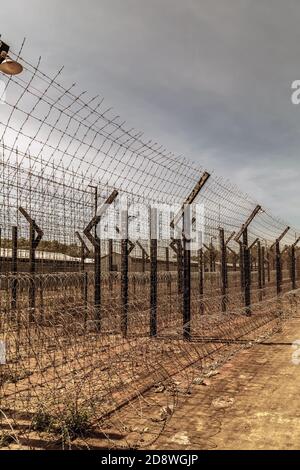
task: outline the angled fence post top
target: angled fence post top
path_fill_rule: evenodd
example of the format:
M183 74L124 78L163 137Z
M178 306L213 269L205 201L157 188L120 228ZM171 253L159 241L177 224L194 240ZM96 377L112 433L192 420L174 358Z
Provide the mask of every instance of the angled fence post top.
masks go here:
M35 220L31 218L31 217L28 213L24 208L20 206L19 209L20 212L25 218L28 222L33 228L37 235L33 242L33 247L36 248L40 242L44 234L43 230L41 229L35 221Z
M100 241L98 237L99 236L92 235L91 230L94 228L96 228L105 212L107 211L108 205L112 204L118 195L118 191L114 190L108 197L103 204L98 212L98 214L94 216L86 227L83 232L85 236L86 236L93 246L98 246L100 245Z
M228 246L227 245L227 249L235 256L238 257L238 255L233 249Z
M173 238L171 238L170 248L177 254L178 254L178 240L176 240Z
M91 253L83 238L77 230L75 233L75 234L79 240L83 249L84 255L84 257L86 257L90 255Z
M249 247L249 251L250 250L259 242L259 238L256 238Z
M256 215L262 210L262 207L259 205L257 205L241 228L237 234L234 239L236 242L240 243L240 238L245 230L250 224L253 220Z
M203 174L183 203L179 212L178 212L170 223L171 228L175 229L175 227L182 218L184 214L186 204L187 205L191 205L203 187L206 183L210 176L209 172L204 172Z
M137 241L136 239L136 245L140 248L146 259L147 262L148 260L149 262L150 258L147 252L143 246L138 239ZM134 244L133 245L134 247Z
M285 229L279 236L275 241L270 247L270 249L274 249L272 248L277 244L279 244L284 237L290 229L290 228L288 225Z
M231 240L232 240L236 233L234 230L227 239L226 238L225 245L228 245Z
M300 235L292 245L294 247L296 247L300 240Z
M208 246L204 243L203 242L203 247L209 252L214 249L212 248L214 247Z

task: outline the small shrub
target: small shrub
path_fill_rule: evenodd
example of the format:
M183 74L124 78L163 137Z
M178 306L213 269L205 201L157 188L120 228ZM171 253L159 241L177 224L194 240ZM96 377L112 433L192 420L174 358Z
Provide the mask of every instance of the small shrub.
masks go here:
M72 407L67 409L63 415L56 416L52 416L46 413L44 409L40 409L33 417L32 422L31 429L38 432L46 432L60 435L63 445L64 445L77 438L88 434L92 427L91 422L91 412L86 409L79 409Z
M53 424L53 418L47 413L42 409L40 409L34 416L32 420L31 428L35 431L41 432L43 431L47 432L51 431Z
M90 431L91 427L91 423L90 421L91 415L89 411L85 409L79 410L73 407L68 411L63 423L63 424L70 437L82 436L82 435L86 434Z
M61 436L63 447L68 444L70 447L70 442L78 437L82 437L90 432L92 427L90 417L91 419L91 411L84 409L79 410L72 406L66 413L62 422L60 422L59 426L56 426L56 432L59 432Z

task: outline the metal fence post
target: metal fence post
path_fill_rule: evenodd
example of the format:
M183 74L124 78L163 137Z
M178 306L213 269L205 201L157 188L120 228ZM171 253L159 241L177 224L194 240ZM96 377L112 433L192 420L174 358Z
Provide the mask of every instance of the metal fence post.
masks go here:
M167 272L170 271L169 253L169 249L167 246L165 250L166 254L166 270Z
M200 307L200 313L203 314L204 310L203 300L204 288L204 279L203 270L204 266L203 261L203 248L200 248L198 251L198 265L199 283L199 287Z
M262 301L262 272L264 268L263 266L262 259L262 253L261 244L259 240L257 242L257 268L258 280L259 300Z
M17 256L18 234L18 230L17 226L13 226L12 229L12 250L11 269L12 273L14 276L12 282L12 290L11 307L12 309L16 309L17 303L17 280L15 274L16 276L17 270Z
M128 327L128 292L129 288L128 281L128 255L129 257L128 248L128 211L123 209L121 212L121 268L121 331L124 337L128 336L127 335Z
M281 292L281 281L282 277L281 270L281 260L280 245L278 239L275 244L275 256L276 276L276 284L277 294L278 296Z
M251 286L250 288L251 280L250 255L248 245L248 231L246 227L243 231L243 255L244 277L244 299L246 310L246 314L251 314L250 308L251 300Z
M84 246L81 242L81 253L80 268L81 272L84 272L85 270L85 251Z
M172 284L170 272L170 252L168 247L166 247L166 272L168 273L167 276L167 289L169 301L169 314L171 314L172 307L171 303L172 295Z
M271 280L271 258L269 250L267 250L267 280L269 284Z
M298 237L296 241L292 244L290 251L291 265L291 278L292 288L293 290L297 288L297 284L296 280L297 276L296 269L296 247L299 241L300 241L300 237Z
M182 241L179 239L178 239L176 244L177 252L177 273L178 291L178 295L181 296L183 291L183 252Z
M295 246L293 245L292 244L290 252L291 264L291 278L292 288L293 290L296 289L296 265L295 250Z
M213 244L212 239L211 239L209 247L209 265L210 273L214 272L214 261Z
M86 257L90 255L90 251L87 246L84 240L78 231L76 231L75 234L79 240L80 241L81 253L81 259L80 266L82 274L82 299L85 306L87 306L88 298L88 274L85 269L85 261Z
M245 305L249 312L249 307L251 300L250 284L251 280L251 275L250 256L248 244L248 234L247 229L250 224L256 216L261 210L261 206L257 205L251 213L245 222L241 227L234 239L240 244L240 269L241 291L245 290L244 291L245 297ZM240 238L243 234L243 242L240 242Z
M170 225L173 230L177 226L177 222L184 224L180 227L181 233L180 237L177 241L177 246L175 250L177 253L178 275L178 284L179 298L183 293L183 317L184 329L183 334L186 340L190 337L190 315L191 307L190 303L191 299L190 297L191 281L191 260L190 245L191 229L190 225L192 221L190 217L190 209L192 204L211 175L205 171L183 203L180 210L173 219L170 224ZM183 290L182 287L182 274L183 276ZM172 244L174 250L174 241L173 240Z
M30 224L30 231L29 240L30 244L29 255L29 269L31 276L29 290L29 320L30 322L34 321L35 305L35 297L36 293L35 284L35 276L36 268L35 255L36 249L41 240L43 236L43 232L37 224L31 217L24 208L20 207L19 206L19 210L25 218Z
M114 240L110 239L108 241L108 261L109 279L109 289L111 293L113 289L113 281L112 277L113 267L113 241Z
M221 308L222 312L226 312L226 300L227 280L227 268L226 251L226 247L224 235L224 229L219 227L220 254L221 260L220 270L221 278Z
M281 292L282 286L282 274L281 257L280 246L280 242L284 237L289 230L291 228L288 226L280 235L276 240L271 247L271 250L275 245L275 259L276 281L276 285L277 294L278 296Z
M187 205L183 213L183 333L184 339L189 340L191 335L191 324L190 326L191 318L191 246L190 242L191 238L190 215L190 211L191 209L189 205Z
M240 276L240 281L241 291L245 290L244 289L245 284L244 273L244 250L243 243L241 242L239 242L239 258Z
M105 202L98 211L97 206L97 187L93 187L95 190L95 214L94 216L86 227L83 232L88 239L94 247L94 278L95 276L94 285L94 296L95 318L95 322L97 330L100 331L101 327L101 241L97 233L97 227L100 221L102 216L107 210L109 205L112 204L118 195L118 191L114 190L108 197ZM94 230L94 234L90 233L93 228Z
M157 209L153 208L150 208L150 336L157 336Z
M94 254L94 275L95 277L94 296L95 316L96 326L99 331L101 328L101 243L99 237L95 235Z
M262 289L266 288L265 287L265 248L263 245L261 248L261 273L262 285Z
M35 249L34 239L35 239L34 221L33 220L30 224L30 254L29 252L30 260L30 272L31 276L29 292L29 299L30 317L30 321L33 321L34 317L35 303L35 281L34 277L36 270Z

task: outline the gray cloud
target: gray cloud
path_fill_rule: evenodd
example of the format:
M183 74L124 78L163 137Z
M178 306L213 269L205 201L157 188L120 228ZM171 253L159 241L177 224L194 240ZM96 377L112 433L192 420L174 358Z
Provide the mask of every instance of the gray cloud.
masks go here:
M64 75L67 82L75 81L92 94L101 93L132 126L144 130L146 134L165 145L171 150L185 155L229 178L279 215L300 226L298 203L300 192L298 181L300 166L298 155L300 140L300 106L291 105L291 82L300 77L300 68L298 58L300 4L295 0L284 2L280 0L155 0L72 0L42 2L34 0L21 1L11 0L2 7L2 16L6 19L2 29L3 37L17 48L23 36L28 36L26 55L34 59L42 53L45 69L52 74L62 62L67 66Z

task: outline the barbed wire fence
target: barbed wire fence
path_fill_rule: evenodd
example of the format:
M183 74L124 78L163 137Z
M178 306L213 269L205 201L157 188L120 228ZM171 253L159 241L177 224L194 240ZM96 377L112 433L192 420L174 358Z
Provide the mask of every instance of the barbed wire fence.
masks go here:
M5 364L0 365L0 413L1 445L22 446L29 448L51 447L145 447L158 437L194 381L251 342L261 340L274 332L284 318L297 311L299 270L298 233L228 181L209 172L198 164L170 152L138 131L129 127L106 106L102 98L79 91L75 84L63 85L63 69L50 76L42 71L40 58L35 65L25 60L24 44L15 56L24 66L23 74L5 78L5 104L1 105L0 203L0 339L5 348ZM201 224L201 242L196 248L190 240L197 232L197 224ZM201 212L195 211L194 202L201 206ZM168 207L167 216L161 207Z

